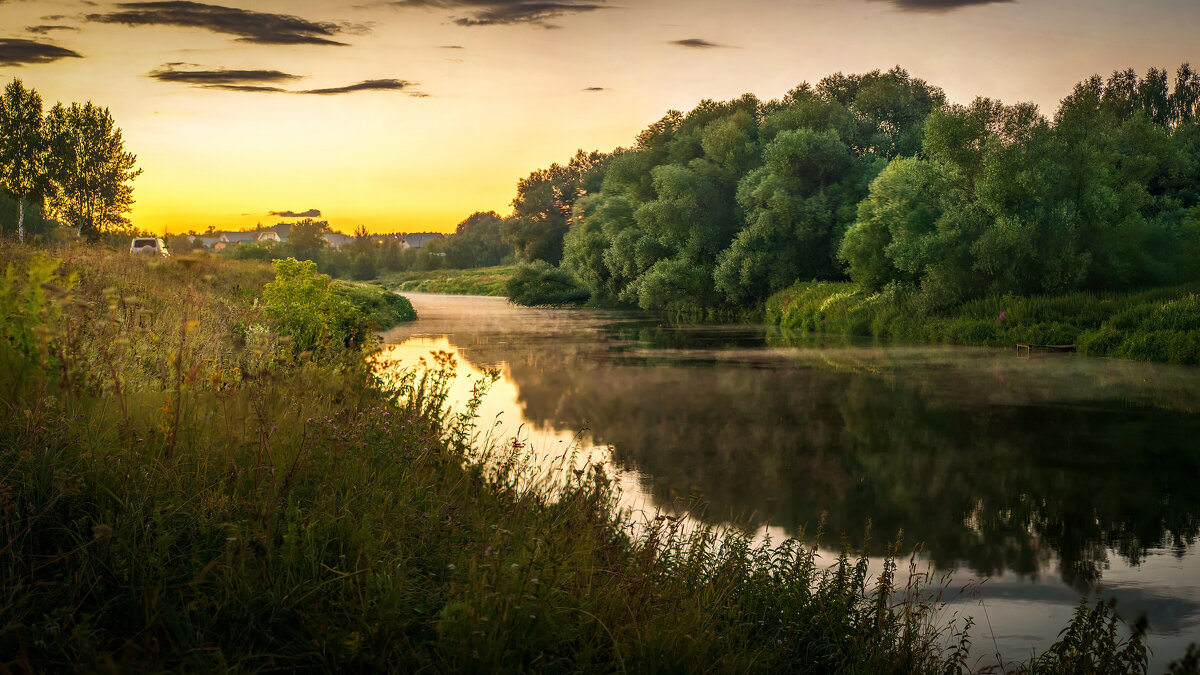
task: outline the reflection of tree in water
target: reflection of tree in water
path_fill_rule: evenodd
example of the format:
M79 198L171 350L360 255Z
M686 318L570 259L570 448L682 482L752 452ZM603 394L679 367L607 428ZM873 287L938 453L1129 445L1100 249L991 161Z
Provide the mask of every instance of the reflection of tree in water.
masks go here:
M699 489L709 503L706 518L757 525L767 521L791 531L814 528L824 517L826 532L858 542L869 520L878 539L903 530L906 543L922 542L936 563L947 567L964 560L981 575L1007 570L1032 576L1057 554L1064 580L1082 590L1098 580L1110 547L1135 564L1146 547L1191 546L1199 529L1200 496L1194 488L1200 473L1200 417L1156 409L1012 404L970 399L954 386L954 373L912 379L811 368L751 368L706 362L668 368L577 358L580 347L494 352L477 342L464 353L480 363L509 362L528 421L561 429L589 427L598 443L613 444L616 461L656 478L647 488L667 505L674 495ZM668 333L668 348L693 348L695 339Z

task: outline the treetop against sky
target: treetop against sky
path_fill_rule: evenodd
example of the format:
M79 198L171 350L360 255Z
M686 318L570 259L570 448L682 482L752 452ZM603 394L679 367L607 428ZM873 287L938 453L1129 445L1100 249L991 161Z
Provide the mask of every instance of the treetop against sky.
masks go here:
M902 67L945 90L948 100L966 103L978 96L1035 103L1050 113L1073 84L1092 74L1200 61L1195 35L1200 26L1200 4L1192 0L648 0L621 3L614 0L222 0L221 4L175 0L148 2L85 2L81 0L0 0L0 79L20 78L48 102L91 101L110 108L145 173L136 182L132 223L145 229L240 228L315 209L341 230L361 224L374 231L450 230L470 212L493 209L507 214L517 180L553 162L565 162L578 148L607 150L632 143L637 133L671 109L689 110L703 99L729 100L749 91L763 99L778 98L802 81L816 82L826 75Z

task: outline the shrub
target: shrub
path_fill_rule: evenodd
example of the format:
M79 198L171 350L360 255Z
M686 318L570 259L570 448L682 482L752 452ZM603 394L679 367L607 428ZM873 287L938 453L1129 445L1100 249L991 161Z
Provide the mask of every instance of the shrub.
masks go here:
M279 331L293 339L296 353L308 351L329 354L351 346L361 347L369 335L366 317L342 294L335 292L329 277L318 273L316 263L289 258L271 262L275 272L275 280L265 286L263 293L266 315L270 317Z
M588 301L591 292L579 285L569 272L553 266L539 259L532 264L521 265L505 285L510 301L518 305L531 306L576 304Z

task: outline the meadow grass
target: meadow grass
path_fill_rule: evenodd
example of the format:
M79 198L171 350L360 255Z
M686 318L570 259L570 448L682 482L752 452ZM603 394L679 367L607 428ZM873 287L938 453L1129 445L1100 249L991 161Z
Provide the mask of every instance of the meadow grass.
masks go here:
M377 281L385 287L397 291L493 296L507 296L506 284L520 266L510 265L465 269L445 269L422 271L410 271L381 275Z
M958 673L967 671L967 633L951 627L926 574L897 575L899 543L886 548L882 570L848 550L831 565L820 563L815 543L753 544L745 533L693 528L665 516L640 522L616 508L616 491L602 467L565 468L547 480L534 477L520 442L478 447L470 403L452 412L447 390L458 364L445 352L385 383L374 374L364 350L331 349L299 354L270 321L262 297L271 272L262 264L216 260L151 262L94 248L43 252L1 243L0 341L0 667L4 671L403 672L742 672ZM1137 634L1120 641L1102 630L1111 612L1085 613L1063 654L1074 663L1144 663Z
M765 305L766 322L798 331L891 339L900 341L1011 347L1018 343L1049 344L1075 344L1081 354L1187 364L1200 364L1200 287L1191 285L1108 293L1083 292L1028 297L1006 296L975 300L947 309L934 310L925 307L919 294L892 287L870 294L851 282L804 282L774 294Z

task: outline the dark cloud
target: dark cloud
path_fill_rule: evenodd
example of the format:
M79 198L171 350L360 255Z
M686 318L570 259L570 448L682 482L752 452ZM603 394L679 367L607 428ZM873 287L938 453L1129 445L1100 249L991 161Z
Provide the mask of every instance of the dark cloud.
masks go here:
M707 49L724 47L722 45L698 38L690 38L688 39L684 39L672 41L668 44L695 49Z
M1016 2L1016 0L873 0L888 2L900 9L905 11L924 12L946 12L962 8L987 4Z
M587 92L601 92L610 90L606 87L593 86L589 87L583 89L582 91Z
M549 28L554 27L547 21L566 15L606 9L606 5L576 0L394 0L388 4L394 7L436 7L462 11L467 15L454 18L454 23L463 26L501 25L516 24L533 24Z
M381 79L365 80L354 84L338 87L301 90L285 89L282 85L302 77L277 70L252 70L202 69L194 64L177 62L166 64L146 75L161 82L180 84L199 88L241 92L320 95L334 95L368 91L403 91L414 97L427 97L424 93L411 90L417 83L395 79Z
M25 39L9 38L2 38L0 42L0 66L21 66L29 64L38 64L49 63L64 58L81 58L82 55L72 50L57 46Z
M444 45L438 48L444 49L455 50L461 50L465 48L460 45Z
M275 70L229 70L225 69L207 70L181 70L180 66L189 66L193 64L171 63L149 73L148 76L162 82L178 83L200 88L250 92L283 93L288 91L275 85L297 79L298 76Z
M337 34L346 31L348 26L329 22L313 22L292 15L274 14L181 0L120 3L117 11L87 15L87 21L134 26L160 25L198 28L218 33L238 36L239 41L261 44L284 45L303 44L344 46L345 43L330 39Z
M354 84L340 87L304 90L295 93L317 95L334 95L365 91L397 91L409 89L415 84L404 80L390 79L367 80ZM417 92L409 92L412 96L423 97L428 95Z
M316 209L310 209L304 212L284 211L272 211L268 212L268 215L277 217L288 218L313 218L320 217L322 214L320 210Z
M55 31L77 31L80 29L74 26L62 25L53 25L47 24L45 25L26 26L25 31L32 34L45 35Z

